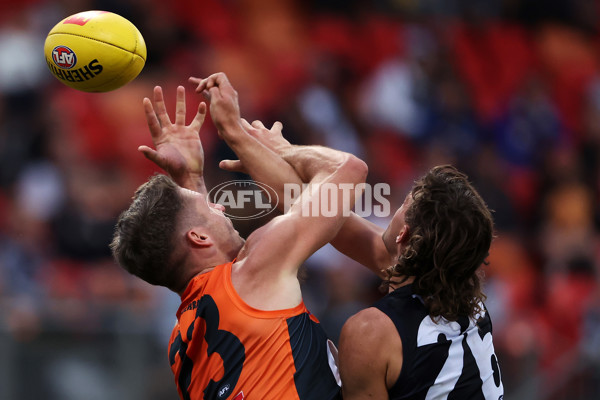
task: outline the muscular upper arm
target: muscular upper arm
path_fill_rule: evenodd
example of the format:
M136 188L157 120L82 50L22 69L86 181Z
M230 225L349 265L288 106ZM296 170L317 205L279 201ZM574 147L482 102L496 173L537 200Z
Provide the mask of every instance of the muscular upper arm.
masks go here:
M342 381L343 396L345 400L388 399L388 389L396 380L401 367L402 357L401 342L393 323L384 313L372 307L364 310L348 319L342 329L339 342L339 368Z

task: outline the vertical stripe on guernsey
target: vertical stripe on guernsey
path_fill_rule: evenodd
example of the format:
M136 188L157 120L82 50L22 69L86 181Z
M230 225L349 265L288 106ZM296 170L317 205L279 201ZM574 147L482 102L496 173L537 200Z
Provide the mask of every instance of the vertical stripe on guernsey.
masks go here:
M296 373L294 377L300 400L321 398L334 399L341 399L339 388L329 366L327 348L327 338L324 331L313 321L308 313L303 314L287 319L291 347L296 369Z
M298 400L325 400L338 398L340 389L329 366L327 356L327 338L317 319L310 314L303 303L293 308L281 310L263 311L250 307L238 295L231 283L232 262L218 266L209 272L194 277L183 294L181 306L177 312L177 323L173 330L169 345L169 358L180 396L184 400L214 399L257 400L281 399Z

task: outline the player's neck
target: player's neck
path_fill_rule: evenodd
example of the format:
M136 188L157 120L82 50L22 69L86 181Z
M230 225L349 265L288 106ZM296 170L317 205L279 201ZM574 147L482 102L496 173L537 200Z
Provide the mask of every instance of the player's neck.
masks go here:
M401 277L395 277L390 281L389 288L389 292L391 292L399 288L407 285L412 284L415 278L414 276L409 277L405 277L403 276Z
M183 284L178 290L174 291L180 295L183 294L191 281L195 276L206 273L214 269L215 267L232 261L228 258L219 252L214 253L206 258L202 258L202 254L195 252L188 258L185 267L185 272L182 280Z

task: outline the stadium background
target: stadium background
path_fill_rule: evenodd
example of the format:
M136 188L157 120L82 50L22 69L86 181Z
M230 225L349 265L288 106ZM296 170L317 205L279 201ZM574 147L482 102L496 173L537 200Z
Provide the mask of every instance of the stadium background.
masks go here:
M400 204L413 179L435 164L450 162L467 172L495 213L497 236L486 269L486 290L506 392L509 399L591 399L600 397L599 191L600 187L600 7L595 0L432 0L322 1L264 0L86 1L2 0L0 12L0 399L176 399L165 348L178 303L177 295L133 279L114 265L107 248L117 214L127 206L134 189L156 170L135 150L140 143L150 144L140 101L158 83L166 89L167 103L173 105L175 88L189 77L225 71L240 94L242 113L248 120L283 121L285 134L293 143L319 143L353 152L370 164L369 183L390 183L392 207ZM66 16L89 8L118 12L139 27L149 47L146 67L134 82L112 93L84 94L61 85L46 68L41 47L50 27ZM306 263L305 300L335 340L345 319L377 298L377 281L368 272L326 247ZM234 177L215 168L218 160L231 156L208 121L202 129L208 186ZM237 225L245 235L256 225ZM188 104L197 104L198 98L189 91Z

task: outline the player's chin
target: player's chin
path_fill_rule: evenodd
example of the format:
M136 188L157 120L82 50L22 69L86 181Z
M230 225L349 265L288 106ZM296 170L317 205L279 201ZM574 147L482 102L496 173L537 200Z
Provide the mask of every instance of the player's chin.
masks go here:
M245 244L246 240L241 236L237 230L235 232L237 236L238 240L238 241L240 244L240 246L243 246Z
M230 250L230 256L232 260L238 257L241 251L245 244L245 239L238 235L234 239L235 241L232 240Z

